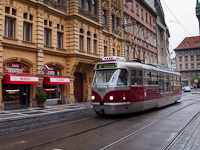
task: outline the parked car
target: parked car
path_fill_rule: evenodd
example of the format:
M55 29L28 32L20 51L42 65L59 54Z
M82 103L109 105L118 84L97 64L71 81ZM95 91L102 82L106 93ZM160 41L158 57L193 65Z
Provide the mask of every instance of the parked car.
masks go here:
M184 92L191 92L191 90L189 86L186 86L183 88Z

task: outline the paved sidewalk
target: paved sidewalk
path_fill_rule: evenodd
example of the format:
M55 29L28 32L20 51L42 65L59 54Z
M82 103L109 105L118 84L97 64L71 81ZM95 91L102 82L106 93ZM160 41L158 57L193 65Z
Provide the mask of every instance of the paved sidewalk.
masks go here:
M35 107L13 110L1 110L0 113L0 135L8 134L11 133L40 127L44 127L46 125L54 124L59 122L68 121L76 119L80 119L86 117L88 117L94 115L93 106L92 108L91 102L85 102L85 103L65 104L63 105L45 106L45 108Z

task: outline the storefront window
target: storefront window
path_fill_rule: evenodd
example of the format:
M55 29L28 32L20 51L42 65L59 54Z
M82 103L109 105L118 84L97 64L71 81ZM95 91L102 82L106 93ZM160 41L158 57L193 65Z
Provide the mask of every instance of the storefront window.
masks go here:
M47 99L60 99L61 97L61 86L59 85L44 85L43 90L47 95Z
M3 102L6 103L19 103L21 102L20 95L20 85L3 85Z

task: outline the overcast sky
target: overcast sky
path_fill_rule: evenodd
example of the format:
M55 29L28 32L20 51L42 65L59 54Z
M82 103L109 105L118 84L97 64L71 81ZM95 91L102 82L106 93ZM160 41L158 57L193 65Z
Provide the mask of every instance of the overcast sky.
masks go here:
M167 25L169 29L170 34L169 43L169 48L170 52L174 52L173 51L182 41L185 37L199 36L199 27L198 20L196 16L196 9L195 11L196 4L196 0L161 0L161 2L165 15L165 20ZM175 54L173 54L172 57L175 57Z

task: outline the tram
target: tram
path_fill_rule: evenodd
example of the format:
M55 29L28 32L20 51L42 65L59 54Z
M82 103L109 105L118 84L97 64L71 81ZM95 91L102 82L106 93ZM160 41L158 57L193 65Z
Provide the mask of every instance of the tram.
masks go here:
M166 67L160 65L154 64L149 65L140 63L141 62L126 61L125 58L116 56L111 56L109 57L104 57L101 62L95 65L95 72L92 85L92 95L91 97L94 110L98 115L105 115L126 114L145 110L153 108L157 108L172 104L181 98L181 94L180 73L173 71Z

